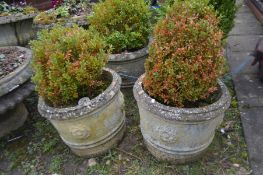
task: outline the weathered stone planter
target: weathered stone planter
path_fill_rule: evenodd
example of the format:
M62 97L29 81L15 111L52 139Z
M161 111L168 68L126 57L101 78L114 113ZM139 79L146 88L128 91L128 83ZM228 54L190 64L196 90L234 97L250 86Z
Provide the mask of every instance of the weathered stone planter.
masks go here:
M138 77L144 73L144 62L148 55L148 46L142 49L141 49L134 52L125 52L118 54L114 54L110 55L109 60L107 67L108 67L114 70L121 76L122 80L122 88L128 88L133 86Z
M109 69L105 69L105 76L112 79L112 83L105 91L95 98L90 100L87 98L80 99L77 106L65 108L54 108L47 105L41 96L39 99L38 109L41 115L49 120L58 131L62 139L72 150L76 154L80 156L92 156L104 153L105 152L117 144L122 138L124 133L125 127L124 97L120 91L121 79L116 72Z
M177 108L164 105L156 101L147 94L143 89L142 82L144 75L142 75L135 84L133 89L134 95L138 104L140 115L140 125L142 134L148 149L154 156L160 160L172 161L178 163L183 163L194 160L200 156L206 149L212 141L215 133L215 129L220 125L223 120L225 110L229 107L231 98L226 86L220 81L218 81L221 88L221 97L214 103L205 107L195 108Z
M33 18L37 15L35 14L30 14L26 15L8 16L0 17L0 46L10 46L17 45L24 46L28 44L29 40L33 38L34 36L34 32L32 28L33 20Z
M20 51L25 51L25 55L26 59L22 65L14 71L9 74L2 79L0 79L0 137L1 137L10 132L22 126L26 119L28 114L27 110L23 104L23 100L34 90L34 86L29 80L32 74L32 70L30 68L30 61L32 57L32 54L30 50L22 47L17 47Z

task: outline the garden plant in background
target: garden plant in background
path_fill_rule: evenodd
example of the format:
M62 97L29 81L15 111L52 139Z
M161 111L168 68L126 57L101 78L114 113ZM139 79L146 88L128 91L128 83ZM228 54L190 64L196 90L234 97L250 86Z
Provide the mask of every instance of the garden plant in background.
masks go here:
M16 4L10 4L12 5L5 3L7 2L4 1L0 2L0 17L2 16L19 15L26 15L36 13L39 11L37 9L31 6L27 5L26 1L21 1L20 3Z
M36 85L36 89L40 96L39 101L38 109L41 115L50 120L59 133L64 142L78 155L83 156L97 155L106 151L114 146L123 137L125 122L125 115L123 109L124 101L120 89L121 79L115 72L109 69L103 69L109 56L105 53L105 44L102 38L95 31L87 30L76 26L72 27L65 27L57 26L49 31L45 30L41 31L37 40L31 42L34 57L32 65L35 72L33 81Z
M90 23L91 27L98 31L104 38L106 42L108 48L111 48L113 55L111 55L109 61L108 66L118 72L122 76L123 80L123 87L132 86L140 74L144 72L143 64L148 54L148 50L147 46L149 42L150 28L150 12L148 4L143 0L105 0L104 2L100 2L93 7L94 15L88 18Z
M236 10L237 12L236 0L207 0L207 3L212 6L215 11L216 9L216 14L218 18L219 16L220 21L218 24L221 29L224 32L225 36L226 38L226 36L233 26L234 25L234 21ZM166 0L165 3L162 3L160 8L154 9L157 11L157 15L156 18L158 19L162 19L166 14L167 10L171 7L174 2L183 1L185 0Z
M28 44L29 40L33 38L34 34L34 32L32 26L33 22L33 18L37 15L38 11L38 10L31 6L29 6L24 2L26 1L21 1L20 4L14 4L8 5L5 1L1 1L0 4L0 46L24 46Z
M34 23L40 25L51 25L54 23L59 23L63 24L68 23L75 23L80 24L87 25L86 18L91 12L92 7L92 3L88 0L63 0L65 1L59 0L53 0L51 3L52 9L45 11L41 12L34 20Z
M174 3L168 11L166 16L161 20L157 24L154 31L154 40L150 47L149 56L145 64L146 73L137 81L134 87L134 94L139 107L141 121L140 122L141 130L149 150L159 159L183 162L195 159L209 146L213 139L216 127L219 126L223 119L225 110L229 107L230 101L229 93L225 85L218 79L224 72L225 60L223 56L223 46L222 41L223 33L218 26L219 21L216 16L214 10L209 6L205 0L197 1L192 1L188 0Z

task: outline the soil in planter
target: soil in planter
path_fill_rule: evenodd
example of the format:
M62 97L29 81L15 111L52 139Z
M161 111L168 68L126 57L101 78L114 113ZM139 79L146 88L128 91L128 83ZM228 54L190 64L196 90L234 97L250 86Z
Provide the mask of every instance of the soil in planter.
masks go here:
M14 71L25 62L26 58L25 53L25 51L22 51L15 47L16 48L0 48L0 79L4 78L6 76Z

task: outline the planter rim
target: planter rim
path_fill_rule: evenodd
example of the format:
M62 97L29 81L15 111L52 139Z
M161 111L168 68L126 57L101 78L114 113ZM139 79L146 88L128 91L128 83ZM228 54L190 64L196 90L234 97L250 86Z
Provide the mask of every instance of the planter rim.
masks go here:
M16 46L8 46L4 47L0 47L1 48L17 48L21 51L25 51L25 55L26 59L23 64L18 67L20 68L15 69L15 70L4 77L5 78L0 79L0 87L1 89L6 85L4 84L11 82L9 81L13 81L14 83L14 85L18 83L19 84L23 83L29 79L32 73L30 68L29 68L31 61L32 55L32 51L29 49L24 47ZM16 76L22 73L23 72L26 74L24 75L20 75L24 78L19 78L18 82L17 80L16 82L15 77ZM0 92L0 96L5 94L7 92ZM8 90L11 91L11 89ZM26 70L27 69L29 70Z
M116 62L127 61L132 60L143 57L144 56L148 54L148 50L149 46L148 45L143 48L137 50L133 52L129 52L125 51L118 54L110 54L109 58L109 62Z
M19 14L7 16L0 17L0 24L4 24L8 23L15 22L28 19L33 18L36 16L37 16L38 13L33 13L31 14Z
M88 100L90 99L86 97L84 97L80 99L79 98L78 105L72 107L58 108L52 107L50 106L45 102L43 97L39 97L38 106L38 110L41 115L42 116L48 119L57 120L65 120L70 119L79 118L100 108L105 105L106 105L117 95L120 90L121 83L121 79L119 75L114 71L110 69L106 68L102 69L106 72L110 73L112 77L112 81L108 88L96 97L92 99Z
M198 122L210 120L217 117L216 115L208 115L210 114L223 109L227 109L228 108L230 104L231 98L230 94L226 86L222 81L218 79L218 85L220 86L221 90L221 95L219 99L215 102L209 105L203 107L195 108L181 108L169 106L160 103L153 98L148 95L144 90L142 86L142 81L145 75L144 73L136 82L134 86L133 91L136 101L144 108L149 111L159 116L160 117L168 120L186 122L184 121L189 121Z

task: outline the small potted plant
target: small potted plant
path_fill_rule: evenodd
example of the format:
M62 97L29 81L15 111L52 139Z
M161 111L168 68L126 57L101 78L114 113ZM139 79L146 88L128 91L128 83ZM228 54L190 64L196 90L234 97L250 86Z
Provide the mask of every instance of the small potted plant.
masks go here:
M34 36L34 32L32 28L33 20L33 19L37 14L38 13L37 9L27 5L26 2L22 1L18 4L12 4L10 5L3 1L1 2L0 3L0 46L16 46L18 45L23 46L27 44L28 44L29 40Z
M144 66L145 59L148 54L148 48L150 29L150 12L149 7L144 0L106 0L93 6L93 15L88 19L90 23L90 27L95 29L104 37L109 48L112 48L112 54L109 58L108 67L113 69L118 72L121 76L123 81L122 86L125 87L131 87L137 79L144 71Z
M39 33L39 39L31 42L33 54L33 62L32 64L35 74L32 81L36 84L36 89L40 95L38 105L38 109L41 115L49 120L58 131L62 139L72 150L76 154L80 156L91 156L103 153L114 146L122 138L125 128L125 124L124 101L122 93L120 91L121 78L112 70L103 68L107 61L108 55L104 52L105 45L103 41L97 33L76 26L72 27L63 27L59 26L49 30L44 30Z
M227 88L219 78L224 72L224 61L222 43L223 32L219 28L217 19L212 8L208 6L205 0L199 1L187 1L176 2L167 13L166 17L158 22L154 31L154 40L150 47L149 56L145 64L146 73L139 78L135 84L133 90L140 112L140 127L146 144L150 152L159 159L182 163L194 160L203 153L212 141L215 133L215 129L219 126L223 119L225 110L229 107L231 98Z
M52 0L51 3L52 8L46 11L44 11L40 13L35 17L34 22L34 28L38 31L42 29L50 29L56 25L57 24L63 25L66 26L71 26L74 24L87 28L88 26L87 16L91 15L92 9L92 5L93 3L89 0Z

